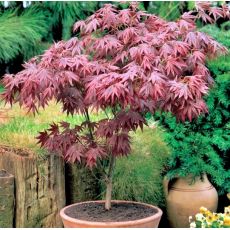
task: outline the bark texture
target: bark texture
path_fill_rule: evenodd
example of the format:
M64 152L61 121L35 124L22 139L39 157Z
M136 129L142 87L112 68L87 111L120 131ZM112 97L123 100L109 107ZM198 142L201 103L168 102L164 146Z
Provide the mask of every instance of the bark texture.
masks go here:
M0 170L0 227L7 228L11 228L13 227L14 209L14 176L6 171L4 170Z
M15 227L63 227L59 214L60 209L65 206L65 176L64 163L58 156L50 155L41 159L41 158L36 157L34 153L30 151L22 149L14 149L4 146L0 146L0 169L4 169L15 176Z

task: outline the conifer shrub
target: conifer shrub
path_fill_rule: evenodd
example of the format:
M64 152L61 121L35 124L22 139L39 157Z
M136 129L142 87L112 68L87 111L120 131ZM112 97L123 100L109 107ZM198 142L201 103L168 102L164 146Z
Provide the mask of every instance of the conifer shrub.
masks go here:
M158 114L156 117L164 127L166 132L166 140L171 148L172 154L169 161L167 176L171 179L180 176L184 176L191 174L195 176L199 176L203 173L207 173L212 181L218 189L219 193L230 192L230 56L229 54L214 60L208 61L207 66L208 66L212 76L215 80L215 83L209 93L205 98L208 107L209 113L201 116L197 120L193 120L191 123L185 122L184 124L176 122L175 118L169 114ZM215 25L207 25L200 29L211 35L220 42L230 48L230 22L225 22L218 27Z
M20 2L8 2L9 6L6 8L0 7L0 66L1 64L0 73L0 77L6 73L15 73L21 70L21 64L25 61L29 60L33 56L42 54L47 49L50 47L53 41L58 41L62 39L69 39L72 35L72 29L73 23L77 20L84 19L91 14L97 9L99 8L99 2L88 2L78 1L72 2L66 1L56 1L58 2L46 1L42 2L36 1L32 2L25 8L23 8L24 3L19 1Z
M44 5L43 7L50 12L50 19L52 23L51 26L55 40L59 39L58 40L64 39L65 40L70 39L72 35L72 27L75 21L78 20L82 20L84 19L91 14L97 9L99 8L99 2L93 1L87 1L89 2L81 1L47 1L43 3ZM59 31L57 34L57 30Z
M26 9L21 13L18 8L13 8L0 12L0 64L3 64L13 60L16 56L22 55L25 60L41 52L41 46L38 45L41 43L43 37L47 36L49 29L49 21L47 15L45 11L42 12L38 6L36 5Z

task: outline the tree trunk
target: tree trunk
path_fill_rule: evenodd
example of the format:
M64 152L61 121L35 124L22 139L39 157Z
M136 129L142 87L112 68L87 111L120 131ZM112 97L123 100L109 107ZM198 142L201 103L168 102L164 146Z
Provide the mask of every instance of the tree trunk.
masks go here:
M59 157L52 155L47 156L42 159L37 157L34 153L28 150L20 149L15 149L4 146L0 146L0 169L3 168L15 176L15 196L16 200L15 207L15 227L63 227L59 214L60 209L65 206L65 184L64 163Z
M13 227L14 209L14 176L11 174L4 170L0 170L0 227L5 228L11 228Z
M107 182L106 185L106 193L105 204L105 208L106 210L110 210L111 208L112 191L112 182L111 180Z
M109 162L109 166L108 173L106 179L106 191L105 204L105 208L106 210L110 210L111 208L112 190L112 183L113 173L115 165L115 155L114 157L111 153L110 161Z

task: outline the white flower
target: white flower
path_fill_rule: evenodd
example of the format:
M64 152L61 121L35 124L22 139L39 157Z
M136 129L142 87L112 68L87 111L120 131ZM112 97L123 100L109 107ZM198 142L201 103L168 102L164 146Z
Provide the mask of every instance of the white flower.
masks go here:
M195 215L196 219L196 220L201 221L203 220L203 214L198 213L198 214Z
M3 4L4 8L8 8L9 6L9 1L4 1Z
M205 223L202 222L201 224L201 228L206 228L207 227Z
M26 8L31 5L31 1L23 1L23 8Z
M196 228L196 224L197 223L194 222L190 223L190 228Z
M192 218L192 216L189 216L189 224L191 222Z
M216 221L221 225L225 224L224 223L224 221L220 220Z
M229 207L225 207L224 212L226 213L230 213L230 205Z
M225 215L222 213L217 214L220 215L218 216L224 218Z

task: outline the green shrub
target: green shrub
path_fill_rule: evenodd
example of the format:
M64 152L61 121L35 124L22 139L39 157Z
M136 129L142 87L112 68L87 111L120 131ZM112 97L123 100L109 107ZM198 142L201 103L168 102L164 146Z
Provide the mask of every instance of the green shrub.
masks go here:
M0 84L0 92L1 94L4 90L4 86Z
M66 40L70 38L72 34L72 27L74 23L78 20L80 20L84 19L98 9L98 2L94 1L89 2L79 1L46 1L48 2L44 2L45 7L50 11L50 14L52 23L52 27L55 28L59 27L60 30L61 28L62 39Z
M156 205L162 207L164 206L164 197L162 185L162 173L168 157L169 153L168 149L166 145L162 140L162 132L157 128L145 128L143 133L139 130L133 134L132 150L132 154L128 155L129 160L122 158L118 158L116 164L116 169L114 173L114 177L113 198L115 199L130 200L144 202Z
M34 5L20 13L18 9L10 9L0 13L0 63L5 63L10 61L19 55L23 55L24 59L28 59L36 54L40 53L46 48L44 44L41 43L43 37L47 36L49 27L49 23L46 22L48 18L45 12L42 12L38 6Z
M161 125L165 128L167 132L165 136L166 142L170 145L172 153L169 162L167 176L171 179L180 176L185 176L192 173L195 176L200 175L205 172L209 175L212 182L217 188L220 194L230 191L230 107L230 54L208 62L208 66L215 81L215 85L205 99L209 109L209 113L201 116L192 122L177 123L174 117L169 114L159 114L154 117L159 120ZM214 25L208 25L200 29L204 32L208 33L213 37L230 49L230 29L230 23L227 22L222 24L220 28Z
M99 7L97 2L68 2L63 1L55 2L45 2L33 1L30 6L25 9L22 6L22 2L10 2L10 7L7 9L0 8L0 64L2 69L0 69L0 75L6 72L15 72L21 69L22 62L27 60L36 55L42 54L52 43L53 41L57 41L63 39L69 39L72 35L72 27L75 21L82 19L84 19L95 11Z
M179 18L183 12L183 9L185 5L185 2L171 1L161 2L163 1L151 1L148 6L147 9L148 12L154 14L158 15L163 18L170 21L171 20L175 20Z
M193 175L193 179L198 176L200 176L204 173L211 177L212 182L221 189L227 179L227 176L224 168L224 164L223 160L216 152L212 145L209 130L204 131L200 130L196 124L187 122L183 124L177 122L175 118L170 114L164 113L156 117L166 129L167 131L164 136L166 141L169 145L172 153L170 157L168 162L167 177L171 179L179 177L184 177L189 175ZM200 127L202 128L202 124Z

